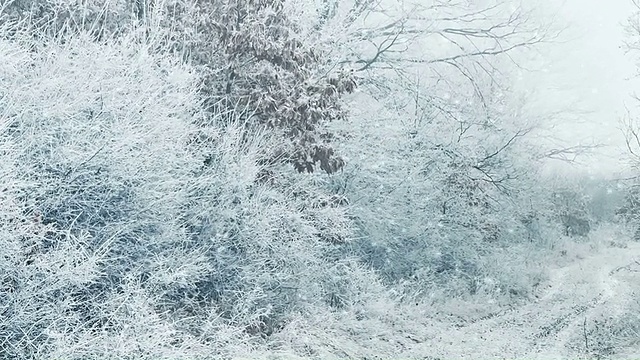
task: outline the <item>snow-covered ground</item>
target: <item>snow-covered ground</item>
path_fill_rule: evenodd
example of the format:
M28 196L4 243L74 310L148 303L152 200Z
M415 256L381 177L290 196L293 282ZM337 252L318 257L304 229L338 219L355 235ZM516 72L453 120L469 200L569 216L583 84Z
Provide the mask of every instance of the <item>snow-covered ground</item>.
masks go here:
M581 244L567 244L566 250L558 249L563 259L550 269L548 278L538 286L535 298L517 305L502 305L477 299L470 301L450 301L443 305L411 304L395 309L382 304L357 319L347 315L318 317L314 332L297 332L294 326L279 336L288 343L303 347L309 351L307 358L330 359L381 359L394 358L432 360L459 359L640 359L640 243L621 238L613 231L596 233L597 237ZM262 356L258 354L252 357L287 359L292 358L290 349L284 349L281 353L270 351Z
M590 358L615 354L615 358L638 358L640 354L640 344L633 344L632 333L623 333L631 329L615 329L623 317L634 316L640 319L640 314L628 314L638 308L637 292L640 288L640 243L631 243L622 247L614 246L608 247L570 265L552 270L548 281L540 287L538 297L534 302L468 323L456 326L448 326L444 323L433 323L425 324L430 330L432 337L408 350L402 357L416 358L463 359L494 358L561 359ZM598 326L608 329L599 332Z

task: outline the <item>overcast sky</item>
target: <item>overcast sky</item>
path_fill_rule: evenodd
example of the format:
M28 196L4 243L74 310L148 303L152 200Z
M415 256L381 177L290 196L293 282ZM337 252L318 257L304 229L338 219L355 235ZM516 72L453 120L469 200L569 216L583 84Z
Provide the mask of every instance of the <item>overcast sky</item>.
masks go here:
M635 71L634 61L632 55L626 55L621 46L625 37L623 24L633 11L631 0L543 0L539 2L550 13L557 9L558 21L568 27L562 36L563 43L543 46L537 60L540 71L526 74L522 82L523 86L535 88L537 94L530 100L549 109L567 107L571 109L585 111L576 118L568 116L554 119L558 124L556 134L569 144L596 142L609 145L601 153L589 162L589 167L593 172L609 174L619 169L623 144L623 138L619 129L619 120L625 113L624 103L632 105L630 95L638 86L638 80L631 79Z

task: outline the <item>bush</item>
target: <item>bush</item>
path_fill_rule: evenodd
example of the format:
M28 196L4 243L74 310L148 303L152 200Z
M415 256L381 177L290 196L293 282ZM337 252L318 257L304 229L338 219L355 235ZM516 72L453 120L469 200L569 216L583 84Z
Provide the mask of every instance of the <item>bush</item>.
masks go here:
M352 72L329 65L328 55L310 34L305 33L304 19L297 9L299 4L286 0L252 1L246 2L234 0L208 1L185 0L166 2L129 0L105 3L91 0L76 2L52 2L39 0L9 2L3 12L10 18L23 21L34 20L41 32L52 37L81 30L98 40L125 35L130 29L142 26L146 35L167 45L166 49L203 69L204 86L200 90L205 96L207 109L214 111L232 111L253 125L269 125L273 136L280 136L281 142L262 160L266 162L288 162L301 172L312 172L318 169L332 174L342 168L344 162L331 145L333 135L326 131L326 123L335 120L342 120L348 115L342 100L343 95L353 92L356 87L356 78ZM316 5L307 3L313 12ZM237 108L246 109L238 113Z
M356 283L376 282L374 276L357 268L350 260L336 257L336 247L351 237L351 224L342 206L318 205L318 199L330 197L309 178L272 165L269 169L258 162L277 145L260 129L247 129L237 113L210 113L202 108L199 73L140 32L96 42L89 32L59 34L58 38L33 40L32 33L15 33L0 44L0 92L3 96L0 148L3 152L0 209L2 244L0 342L2 355L13 358L88 358L108 356L114 358L192 358L241 354L281 329L291 317L319 306L348 309L365 300ZM262 181L265 171L272 173L271 181Z
M544 252L557 233L548 228L550 205L545 199L544 183L535 181L538 164L524 156L528 144L519 140L502 147L514 135L507 130L499 131L481 126L473 127L458 141L448 141L455 125L438 118L417 132L412 132L413 124L372 102L367 96L360 94L357 101L370 111L360 114L349 122L351 136L342 140L340 151L351 159L343 173L334 175L330 186L336 194L346 194L358 231L356 240L345 245L345 252L357 256L365 264L376 271L387 285L403 293L408 299L430 297L444 301L457 296L465 297L483 292L510 294L510 289L517 289L518 296L527 297L541 275L533 262L502 262L503 268L492 263L495 256L521 256L517 252L533 253ZM483 285L485 279L498 279L502 285L491 289ZM346 126L335 124L334 133L349 132ZM502 150L479 166L484 158L495 153L497 148ZM505 130L514 124L504 123ZM518 121L507 117L503 121Z

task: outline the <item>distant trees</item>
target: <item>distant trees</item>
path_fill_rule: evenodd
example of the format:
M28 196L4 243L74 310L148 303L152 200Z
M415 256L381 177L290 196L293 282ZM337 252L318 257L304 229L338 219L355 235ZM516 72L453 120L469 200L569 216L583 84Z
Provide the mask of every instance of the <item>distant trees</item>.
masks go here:
M351 161L344 174L333 179L334 185L349 195L361 236L351 248L367 263L378 271L387 282L414 294L448 291L450 296L491 291L479 285L479 279L493 275L484 262L497 249L514 245L535 247L547 239L545 213L549 208L542 185L536 182L539 149L526 138L537 124L529 120L536 115L524 113L519 96L510 89L511 67L519 52L556 35L545 24L536 24L528 11L504 2L452 2L377 3L356 21L351 15L361 13L348 6L334 8L333 18L324 25L324 31L331 33L331 23L348 25L344 36L336 35L348 50L340 61L351 65L360 78L360 91L350 98L356 106L349 122L331 124L335 132L352 134L340 143L340 149ZM503 291L508 292L508 282L527 283L538 275L521 273L527 280L504 279Z
M637 116L633 109L640 103L640 99L637 94L631 95L635 101L635 107L629 107L625 118L621 120L621 129L625 136L627 152L629 156L629 164L632 170L637 173L640 168L640 127L636 118ZM640 194L638 190L638 177L634 176L626 181L626 191L624 204L618 210L618 214L620 218L635 228L635 238L640 240ZM636 10L628 19L625 29L627 37L625 45L627 51L638 59L638 54L640 50L640 1L632 0Z

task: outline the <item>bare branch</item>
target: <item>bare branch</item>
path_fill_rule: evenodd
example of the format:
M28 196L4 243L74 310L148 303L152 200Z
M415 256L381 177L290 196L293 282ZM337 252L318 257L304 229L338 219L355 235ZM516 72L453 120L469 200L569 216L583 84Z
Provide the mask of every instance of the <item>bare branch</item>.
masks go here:
M539 156L538 160L546 159L550 159L563 161L569 163L575 163L578 157L587 154L591 151L604 146L600 144L596 144L594 145L579 145L562 148L552 149Z
M402 32L402 27L395 35L392 39L390 37L384 40L381 44L377 46L377 51L373 58L369 60L360 60L355 63L365 63L365 65L355 71L363 71L368 69L372 64L376 63L381 56L386 52L390 51L391 48L396 45L399 37Z
M495 157L510 146L512 144L513 144L516 139L524 136L529 133L532 129L521 129L516 132L510 139L497 150L494 152L490 154L485 157L480 161L478 166L482 167L484 165L490 160Z

